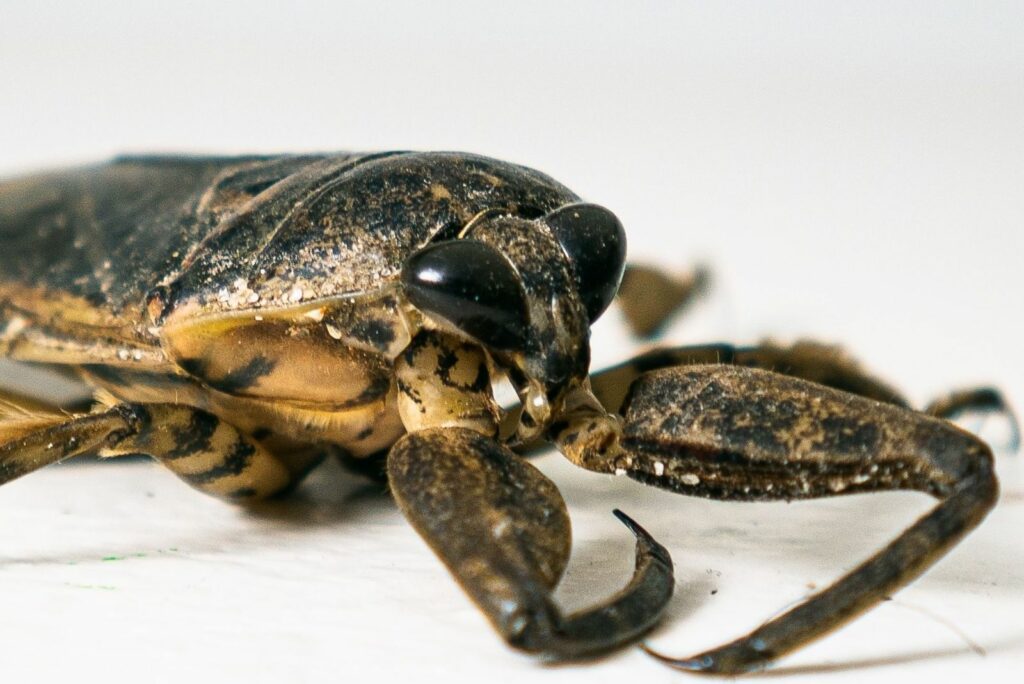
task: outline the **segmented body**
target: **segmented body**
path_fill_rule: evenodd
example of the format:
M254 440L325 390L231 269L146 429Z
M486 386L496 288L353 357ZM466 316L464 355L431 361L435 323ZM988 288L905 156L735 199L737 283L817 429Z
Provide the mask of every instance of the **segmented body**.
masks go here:
M288 490L333 446L359 458L387 450L386 475L397 505L511 646L560 658L576 658L633 643L656 624L674 591L669 553L626 515L616 513L637 538L634 577L620 592L584 610L566 615L551 597L571 549L568 514L556 487L510 448L546 437L572 462L592 472L621 475L682 494L733 500L794 499L893 489L921 490L940 500L932 510L847 575L736 641L685 659L660 658L684 669L735 674L763 665L834 629L914 579L983 519L999 495L991 451L985 443L944 420L967 410L1010 412L1001 394L989 387L952 393L920 413L834 348L815 345L659 349L605 372L590 373L589 328L617 295L626 311L641 299L672 294L677 306L694 286L657 287L671 278L649 277L647 288L619 290L625 266L625 233L614 213L579 198L543 174L495 160L450 152L220 159L125 159L91 168L14 181L0 187L0 352L16 359L72 368L95 387L103 406L85 414L42 410L4 401L0 425L0 484L80 454L148 454L201 492L247 503ZM492 383L503 377L513 385L521 404L507 411L494 399ZM673 307L663 308L644 325L659 328Z
M331 442L361 456L385 448L403 432L393 401L392 361L408 343L420 321L408 315L392 291L407 255L433 240L453 237L481 212L499 210L512 215L536 216L579 198L542 173L466 153L390 153L221 158L123 158L98 166L17 180L0 185L0 349L12 359L74 367L90 383L125 401L166 401L168 397L213 412L250 434L271 434L294 445L310 440Z

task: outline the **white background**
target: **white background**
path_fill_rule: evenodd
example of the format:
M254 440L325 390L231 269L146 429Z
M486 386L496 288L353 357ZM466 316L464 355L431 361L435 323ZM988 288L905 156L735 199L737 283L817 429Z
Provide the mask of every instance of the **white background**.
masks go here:
M617 213L627 226L632 256L678 269L700 260L712 265L717 280L709 298L670 332L680 342L810 337L842 343L920 403L950 387L994 382L1024 405L1024 280L1019 273L1024 243L1024 5L1014 2L822 3L520 2L503 4L400 2L3 2L0 6L0 175L142 151L247 152L394 148L471 150L535 166ZM633 648L590 665L549 667L506 650L385 498L328 467L296 499L253 516L193 493L153 465L109 464L55 466L0 491L0 675L5 681L60 680L342 681L354 677L513 681L525 675L550 681L683 681ZM558 596L571 608L618 586L629 572L632 545L609 511L619 505L648 527L675 555L679 583L669 618L649 643L680 656L738 635L856 563L930 505L920 494L891 494L788 505L727 505L683 498L580 472L551 455L537 463L562 486L576 523L573 562ZM847 628L782 662L773 673L805 681L1011 680L1024 664L1024 467L1002 453L1003 501L985 525L911 588ZM607 363L633 350L613 310L595 329L595 359ZM1005 425L970 423L996 444L1005 442Z

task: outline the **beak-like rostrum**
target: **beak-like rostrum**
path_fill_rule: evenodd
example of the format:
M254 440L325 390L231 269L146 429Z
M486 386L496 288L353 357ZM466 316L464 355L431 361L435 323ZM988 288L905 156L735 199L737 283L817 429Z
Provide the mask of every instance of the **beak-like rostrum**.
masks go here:
M524 406L516 440L527 441L537 437L558 412L568 390L585 379L589 366L589 321L585 305L580 296L576 279L564 250L542 219L532 220L510 217L500 217L489 220L474 228L469 238L488 244L507 257L517 273L527 302L521 348L498 354L509 366L511 380L519 391Z

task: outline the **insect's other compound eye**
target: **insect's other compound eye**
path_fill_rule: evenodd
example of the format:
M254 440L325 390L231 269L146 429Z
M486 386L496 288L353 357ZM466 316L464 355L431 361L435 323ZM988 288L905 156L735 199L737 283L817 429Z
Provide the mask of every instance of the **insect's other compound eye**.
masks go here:
M526 299L518 274L508 260L490 245L471 239L461 239L430 245L411 255L403 266L402 281L407 297L417 308L440 317L486 345L503 350L522 349L525 340L523 330L526 324Z
M625 264L626 240L623 228L616 216L601 206L590 204L574 204L562 207L547 215L545 220L570 260L589 319L593 323L610 304L616 293L622 278Z

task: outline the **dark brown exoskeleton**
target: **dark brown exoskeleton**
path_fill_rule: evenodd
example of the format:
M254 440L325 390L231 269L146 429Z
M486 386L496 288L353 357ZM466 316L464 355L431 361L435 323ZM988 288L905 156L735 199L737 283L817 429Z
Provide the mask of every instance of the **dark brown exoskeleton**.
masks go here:
M457 152L233 158L136 158L0 184L0 349L8 358L70 369L95 389L97 407L77 414L11 397L0 423L0 483L78 454L149 454L188 483L208 493L245 503L286 491L328 453L338 453L352 468L386 459L386 476L399 507L501 634L515 647L557 658L583 657L635 642L658 621L673 592L673 569L668 553L631 519L615 512L637 538L635 574L623 591L587 610L566 616L551 599L571 551L569 518L558 489L513 449L547 438L576 465L687 494L717 499L786 500L893 489L922 490L939 500L934 509L844 578L733 643L673 664L705 672L739 673L774 660L862 612L922 572L983 519L998 497L990 449L946 420L966 409L1005 410L1001 397L991 389L954 394L920 413L837 351L820 345L676 348L653 351L618 367L589 376L589 328L617 296L637 331L650 333L701 286L699 275L683 283L624 263L625 237L616 217L534 170ZM492 387L502 379L512 384L521 401L513 410L498 405Z

